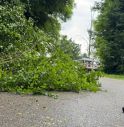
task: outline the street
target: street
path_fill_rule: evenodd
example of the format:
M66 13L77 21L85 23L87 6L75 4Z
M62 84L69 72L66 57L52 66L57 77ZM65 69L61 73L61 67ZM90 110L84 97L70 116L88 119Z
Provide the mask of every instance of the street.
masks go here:
M124 105L124 80L120 80L105 78L103 78L99 80L102 84L102 91L96 92L98 93L86 92L81 92L80 94L71 92L56 92L54 93L58 95L58 99L50 98L52 97L42 96L22 95L18 95L7 93L0 93L0 127L124 127L124 113L122 113L122 108Z

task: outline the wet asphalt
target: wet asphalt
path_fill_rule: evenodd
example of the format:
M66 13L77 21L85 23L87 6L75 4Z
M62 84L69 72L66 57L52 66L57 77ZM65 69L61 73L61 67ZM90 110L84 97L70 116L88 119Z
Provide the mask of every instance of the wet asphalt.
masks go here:
M81 92L80 94L76 93L68 92L55 92L57 93L54 93L58 95L58 99L56 99L49 97L45 96L17 95L12 94L8 93L0 93L0 127L124 127L124 113L122 113L122 108L124 105L124 80L118 80L106 78L103 78L99 80L102 84L102 91L96 92L98 93L86 92Z

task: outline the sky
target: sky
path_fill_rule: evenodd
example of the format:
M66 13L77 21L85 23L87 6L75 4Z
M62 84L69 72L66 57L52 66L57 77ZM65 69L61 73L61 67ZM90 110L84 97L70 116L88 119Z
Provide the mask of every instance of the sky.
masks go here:
M90 27L91 17L91 11L90 11L92 6L94 6L94 2L97 1L101 1L99 0L75 0L76 6L73 11L73 14L70 20L69 19L66 23L62 23L62 27L61 34L69 36L68 37L68 38L72 38L72 40L76 41L74 42L81 45L81 52L83 53L87 53L88 45L88 35L87 31ZM94 17L94 20L97 14L95 13L93 17Z

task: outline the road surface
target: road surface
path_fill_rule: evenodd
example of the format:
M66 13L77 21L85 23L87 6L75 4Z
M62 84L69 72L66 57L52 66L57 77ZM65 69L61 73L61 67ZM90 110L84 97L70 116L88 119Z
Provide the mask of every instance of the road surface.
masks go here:
M101 79L102 87L102 91L96 93L86 92L81 92L80 94L69 92L67 92L55 93L59 95L58 99L54 99L49 97L43 96L23 96L6 93L0 93L0 127L124 127L124 115L122 112L122 106L124 106L124 80L119 80L104 78Z

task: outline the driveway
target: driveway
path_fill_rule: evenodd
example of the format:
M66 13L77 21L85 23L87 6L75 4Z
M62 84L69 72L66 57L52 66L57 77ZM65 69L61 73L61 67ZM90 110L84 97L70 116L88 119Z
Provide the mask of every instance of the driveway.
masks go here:
M49 97L43 96L23 96L6 93L0 93L0 127L124 127L124 115L122 112L122 106L124 106L124 80L118 80L106 78L105 78L100 79L100 80L102 84L102 91L96 93L86 92L81 92L80 94L69 92L65 92L55 93L59 96L58 99L54 99Z

